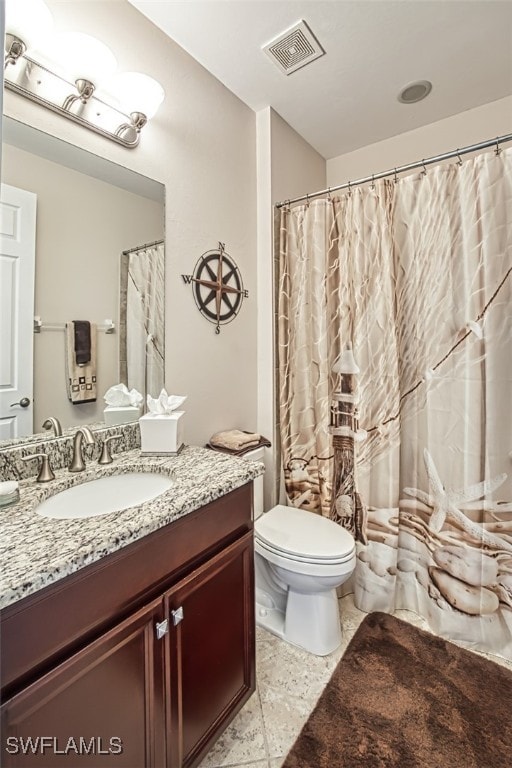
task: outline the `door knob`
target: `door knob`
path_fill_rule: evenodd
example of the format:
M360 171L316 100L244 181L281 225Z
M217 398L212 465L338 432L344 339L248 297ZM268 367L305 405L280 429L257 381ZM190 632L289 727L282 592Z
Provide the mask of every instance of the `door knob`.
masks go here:
M30 404L30 399L27 397L22 397L19 402L13 403L9 406L12 407L18 405L23 408L27 408Z

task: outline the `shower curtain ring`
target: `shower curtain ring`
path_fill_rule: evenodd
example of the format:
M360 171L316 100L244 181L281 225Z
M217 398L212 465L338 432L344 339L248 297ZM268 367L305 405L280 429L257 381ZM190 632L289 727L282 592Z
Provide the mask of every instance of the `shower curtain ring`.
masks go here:
M374 190L375 190L375 187L374 174L372 174L371 189Z
M398 179L397 170L395 167L394 172L394 183L396 184L398 183Z
M306 193L306 207L309 208L310 201L309 200L309 193Z
M348 182L348 193L350 197L352 193L351 183L350 179Z
M427 175L426 164L425 166L425 161L423 158L422 163L423 168L422 175L425 176Z
M457 163L460 166L462 166L462 160L460 155L460 151L458 147L456 152L458 160Z
M496 137L496 147L494 151L496 156L497 156L500 154L501 150L499 143L499 137Z

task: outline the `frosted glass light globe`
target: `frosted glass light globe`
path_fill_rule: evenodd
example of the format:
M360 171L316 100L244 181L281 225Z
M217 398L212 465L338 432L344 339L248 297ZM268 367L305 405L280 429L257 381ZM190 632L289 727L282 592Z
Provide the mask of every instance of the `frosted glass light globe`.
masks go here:
M110 77L117 67L117 62L113 54L106 45L92 36L79 32L70 32L54 37L52 45L52 56L60 71L64 73L67 80L74 81L81 79L90 80L94 85Z
M148 119L152 118L165 97L165 93L162 87L157 81L145 74L136 72L118 72L104 86L109 95L117 101L122 111L129 114L135 112L143 113Z
M43 39L50 34L54 23L52 14L43 0L7 0L6 5L5 31L17 37L22 40L28 49L35 47L39 41Z

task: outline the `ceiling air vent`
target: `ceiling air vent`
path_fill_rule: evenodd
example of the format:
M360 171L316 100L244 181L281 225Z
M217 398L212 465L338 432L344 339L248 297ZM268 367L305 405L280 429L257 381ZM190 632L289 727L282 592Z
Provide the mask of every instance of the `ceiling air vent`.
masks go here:
M288 75L322 56L325 52L314 36L305 21L302 20L266 45L262 49L278 67L281 71Z

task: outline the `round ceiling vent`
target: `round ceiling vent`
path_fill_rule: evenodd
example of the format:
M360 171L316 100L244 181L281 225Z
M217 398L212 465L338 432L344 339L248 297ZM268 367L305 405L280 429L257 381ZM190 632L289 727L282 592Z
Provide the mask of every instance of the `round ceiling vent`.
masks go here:
M415 103L422 100L428 96L432 89L432 84L430 81L423 80L419 81L416 81L405 86L400 92L397 99L402 103L407 104Z

